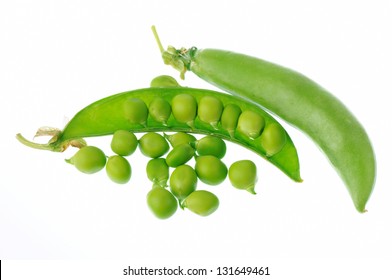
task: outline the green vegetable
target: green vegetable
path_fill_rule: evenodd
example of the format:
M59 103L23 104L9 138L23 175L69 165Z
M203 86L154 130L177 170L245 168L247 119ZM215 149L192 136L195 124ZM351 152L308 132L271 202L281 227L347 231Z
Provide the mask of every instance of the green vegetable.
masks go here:
M169 153L166 158L166 162L168 166L173 167L177 167L186 163L195 155L195 151L194 150L189 144L184 144L177 146L171 151Z
M169 142L173 148L180 145L185 144L190 144L197 140L196 139L195 136L192 135L188 133L182 132L181 131L176 133L168 135L169 134L164 133L164 136Z
M97 172L101 170L105 167L106 161L106 157L102 150L94 146L85 146L78 150L71 158L66 160L66 162L72 164L80 171L87 174L92 174Z
M309 136L324 152L346 185L356 209L360 212L366 212L365 206L373 190L376 176L376 161L371 142L364 128L346 106L336 97L315 82L300 73L261 59L224 50L212 49L200 49L194 48L177 50L171 46L165 52L154 30L165 63L173 66L181 72L181 78L188 69L206 81L230 93L249 100L265 108L299 129Z
M196 158L195 170L199 179L203 182L210 185L217 185L224 181L227 175L227 168L225 164L218 158L210 155L200 156Z
M106 171L109 178L114 182L120 184L124 184L128 182L130 180L131 176L131 166L128 161L128 160L123 157L118 155L115 155L108 158L106 166Z
M182 202L181 206L188 209L194 213L199 215L202 216L207 216L211 214L216 211L219 206L219 200L216 195L208 191L202 190L198 190L193 192Z
M167 164L165 159L161 158L155 158L150 160L147 164L146 169L147 176L150 181L155 185L157 185L163 187L167 187L167 182L169 178L169 167Z
M78 112L69 122L63 130L47 131L39 131L40 134L49 134L53 136L48 144L40 144L28 141L22 135L18 134L17 139L27 146L34 148L60 152L65 150L69 145L81 147L85 145L83 138L112 134L119 130L125 130L133 133L144 132L183 132L196 133L215 136L241 145L255 152L275 165L291 178L296 181L301 181L297 151L289 135L285 132L287 138L282 150L269 158L261 144L260 137L253 139L239 132L235 128L234 133L223 128L220 121L215 129L209 124L201 121L196 115L192 127L182 121L177 120L172 113L166 124L157 121L149 114L142 113L147 117L144 123L140 121L134 122L129 122L129 100L138 100L137 104L142 108L158 97L165 99L173 107L172 101L176 99L180 95L186 94L185 104L190 100L194 100L197 104L203 96L212 96L220 100L225 108L229 104L237 104L242 111L252 111L263 117L266 126L277 121L259 107L244 100L228 95L209 90L172 87L170 88L147 88L116 94L94 102ZM151 157L159 157L168 150L168 145L161 135L144 136L139 139L139 148ZM197 105L192 105L196 112ZM139 108L135 111L143 111ZM156 143L160 143L157 148Z
M252 161L248 160L241 160L233 163L230 167L228 172L228 176L231 183L235 188L245 190L253 194L256 194L254 190L257 179L257 167Z
M182 165L175 168L170 177L170 189L174 196L178 198L180 202L184 199L196 189L197 185L197 176L195 170L191 166L187 165Z
M113 152L119 155L124 156L128 156L132 154L133 154L137 147L138 143L138 141L136 137L132 132L124 130L119 130L115 132L114 132L111 143L111 148Z
M166 219L172 216L176 211L178 207L178 203L176 199L171 192L162 187L156 186L149 191L147 195L147 204L149 208L156 217L160 219Z
M166 75L162 75L155 77L150 83L150 87L180 87L180 86L177 81L173 77Z
M220 159L222 159L226 153L226 143L220 138L214 136L208 135L192 143L192 144L195 148L197 153L199 156L208 155L212 155Z

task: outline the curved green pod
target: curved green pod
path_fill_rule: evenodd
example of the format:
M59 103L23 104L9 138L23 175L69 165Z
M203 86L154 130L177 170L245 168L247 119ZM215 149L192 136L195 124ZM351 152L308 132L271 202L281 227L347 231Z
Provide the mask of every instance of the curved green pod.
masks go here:
M376 164L375 155L369 138L365 130L356 118L341 101L322 87L307 77L295 71L261 59L225 50L211 49L184 48L177 50L171 46L165 52L158 38L158 42L165 63L171 65L181 72L182 79L187 70L191 71L204 80L231 94L239 96L263 107L305 133L320 147L343 180L348 190L356 209L360 212L366 212L365 206L373 190L376 176Z
M209 90L189 88L169 87L171 88L149 88L134 90L113 95L94 102L77 113L70 121L62 131L45 131L41 134L54 135L48 144L40 144L28 141L21 134L17 134L17 139L24 144L33 148L62 152L70 145L75 146L81 146L85 145L83 138L112 134L119 130L127 130L132 132L173 131L178 131L208 135L213 135L241 145L253 151L263 157L276 166L295 181L301 182L299 162L296 149L291 139L287 133L287 141L280 151L272 156L267 156L259 137L253 139L237 131L231 132L223 128L220 122L213 125L202 121L196 116L192 124L181 122L175 119L172 113L165 122L159 122L147 113L145 121L141 122L137 119L133 123L129 118L129 100L141 100L148 107L151 102L157 98L162 98L171 104L173 99L179 95L189 94L198 102L202 97L211 96L220 100L224 106L231 104L237 104L242 111L252 111L264 118L266 124L272 123L281 126L276 120L258 106L233 96Z

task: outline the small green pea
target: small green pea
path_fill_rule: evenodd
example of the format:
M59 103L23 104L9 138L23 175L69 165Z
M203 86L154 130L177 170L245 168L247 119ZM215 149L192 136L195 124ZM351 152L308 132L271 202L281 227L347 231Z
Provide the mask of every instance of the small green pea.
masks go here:
M169 118L171 114L171 107L168 101L160 97L157 97L153 99L149 105L149 113L152 118L156 121L166 125L167 121Z
M191 166L187 165L181 165L174 169L170 177L170 189L174 196L178 198L181 202L185 198L196 189L197 185L197 176L195 170Z
M237 130L248 137L253 139L257 138L260 134L265 125L265 121L263 117L255 112L249 110L245 110L247 111L242 112L238 120Z
M151 81L150 86L151 87L180 87L180 86L176 79L170 76L166 75L161 75L156 77Z
M191 95L189 94L177 94L172 100L172 112L175 119L180 122L185 123L189 126L193 127L195 116L196 118L197 108L197 102L195 98Z
M133 154L137 147L138 143L137 137L132 132L124 130L117 130L113 135L111 142L111 148L113 152L119 155L124 156L128 156L132 154Z
M108 158L106 166L106 171L109 178L114 182L120 184L124 184L128 182L130 180L132 171L131 166L126 158L123 157L118 155L115 155Z
M124 111L125 117L130 123L135 124L139 124L145 126L146 126L146 123L148 115L148 109L144 101L138 98L128 98L124 103Z
M235 188L245 190L253 194L256 194L254 190L257 179L257 170L256 166L252 161L248 160L241 160L235 162L230 166L228 174L229 179L231 183Z
M217 125L221 117L223 109L223 105L221 101L217 98L212 96L204 96L199 100L198 111L198 116L200 120L204 122L209 124L216 129L217 129Z
M167 182L169 178L169 167L167 164L165 159L161 158L156 158L149 160L146 167L146 171L148 179L155 185L158 185L162 187L167 187Z
M147 204L149 208L156 217L160 219L166 219L172 216L176 211L178 207L178 203L176 199L171 192L164 188L156 186L149 191L147 195Z
M193 135L183 132L179 132L169 135L164 133L165 138L167 139L173 148L182 144L189 144L197 140Z
M142 153L143 154L148 157L155 158L161 157L163 155L169 150L169 145L166 140L163 136L157 133L153 132L149 132L145 134L139 139L139 147Z
M207 216L211 214L216 211L219 206L219 200L217 196L210 192L205 190L198 190L193 192L186 198L185 199L181 205L183 208L187 208L188 209L194 213L199 215L202 216Z
M173 167L177 167L186 163L195 155L195 151L190 144L182 144L172 149L166 157L166 162L168 166Z
M226 153L226 143L221 138L213 136L208 135L194 142L193 144L195 148L197 153L199 156L208 155L212 155L220 159L222 159Z
M270 157L281 151L286 142L286 133L282 127L279 124L275 123L271 123L265 128L260 137L261 145L265 150L268 157Z
M102 150L94 146L84 146L75 153L70 159L66 159L66 162L72 164L80 171L87 174L92 174L97 172L101 170L105 167L106 161L106 157Z
M203 182L210 185L217 185L224 181L227 175L228 170L225 164L218 158L210 155L200 156L196 158L195 170L199 179Z
M223 111L221 118L221 124L223 129L227 130L232 138L234 137L234 133L237 126L238 120L241 113L242 112L239 106L235 104L230 104L226 105Z

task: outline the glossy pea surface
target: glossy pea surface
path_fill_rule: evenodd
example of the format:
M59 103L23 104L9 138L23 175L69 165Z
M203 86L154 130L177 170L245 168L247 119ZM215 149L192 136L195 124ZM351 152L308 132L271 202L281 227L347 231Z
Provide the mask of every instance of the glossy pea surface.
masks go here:
M164 188L156 186L152 188L147 195L147 204L152 213L159 219L166 219L172 216L176 211L178 207L178 203L176 199L171 192Z
M248 110L247 111L243 111L239 117L238 122L237 130L241 133L253 139L257 138L261 133L261 132L265 125L265 121L264 118L255 112Z
M231 183L235 188L249 191L250 193L255 194L254 188L257 181L257 168L253 161L247 160L241 160L233 163L230 167L228 172L228 176Z
M166 187L167 186L167 182L169 178L169 167L166 162L167 161L163 158L156 158L149 160L146 167L146 171L148 179L155 184L156 184L162 187Z
M219 205L219 201L218 197L214 194L208 191L204 190L198 190L193 192L183 201L182 206L183 207L188 209L194 213L201 216L206 216L210 215L216 211L218 209Z
M226 143L221 138L213 136L208 135L194 142L193 144L195 148L197 153L199 156L210 155L214 156L220 159L221 159L225 156L226 152Z
M234 137L234 133L237 127L239 116L240 118L241 113L241 109L238 105L234 104L227 104L224 108L221 118L221 124L224 129L228 131L231 137Z
M183 132L176 132L178 133L170 134L164 134L165 137L169 142L173 148L180 145L185 144L189 144L197 140L195 136L191 134Z
M130 98L124 101L124 115L129 122L133 124L139 124L144 126L146 123L148 115L148 109L145 103L142 99L138 98Z
M151 80L150 85L152 87L178 87L180 86L176 80L176 79L171 76L167 75L160 75Z
M168 166L173 167L177 167L186 163L195 155L195 151L190 144L182 144L175 147L170 151L166 157L166 162Z
M68 163L72 164L80 171L87 174L92 174L97 172L101 170L105 167L106 161L106 157L102 150L94 146L85 146L80 149L76 152L74 156L67 160Z
M109 178L114 182L120 184L124 184L128 182L130 180L132 171L131 166L127 159L123 157L118 155L115 155L108 158L106 166L106 172Z
M198 116L200 120L211 125L212 127L216 128L217 125L221 117L223 109L223 105L222 103L218 98L210 96L205 96L200 99L198 106Z
M176 168L172 173L170 177L170 189L174 196L178 198L180 201L184 199L196 189L197 185L197 176L195 170L191 166L187 165L181 165Z
M166 124L171 114L171 107L168 101L160 97L157 97L153 99L149 105L149 113L152 118L158 122L163 123L161 124Z
M267 156L272 156L279 152L283 147L285 145L286 139L286 133L281 126L275 123L274 123L265 127L264 131L263 131L261 136L260 139L262 147L265 149Z
M129 131L123 130L119 130L115 132L114 133L111 142L111 148L113 152L119 155L124 156L128 156L132 154L133 154L137 147L138 143L137 136L136 138L135 134Z
M180 122L185 123L191 127L193 126L194 119L196 118L197 112L197 101L192 95L183 93L185 94L179 94L175 96L172 100L172 111L174 116L176 120Z
M144 155L152 158L156 158L160 157L166 153L167 153L169 149L169 145L166 140L163 136L157 133L153 132L149 132L145 134L139 139L139 147L141 151Z
M228 171L226 166L219 158L209 155L204 156L200 156L196 158L195 170L199 179L203 182L210 185L217 185L221 183L225 180Z

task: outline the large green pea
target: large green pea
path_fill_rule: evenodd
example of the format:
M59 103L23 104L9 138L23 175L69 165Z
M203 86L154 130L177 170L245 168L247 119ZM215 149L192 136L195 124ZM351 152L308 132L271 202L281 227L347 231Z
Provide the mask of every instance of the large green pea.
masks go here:
M210 185L217 185L224 181L227 175L228 170L225 164L218 158L210 155L200 156L196 158L195 170L199 179L203 182Z
M149 105L149 113L152 118L156 121L166 125L169 118L171 114L171 107L168 101L160 97L157 97L153 99Z
M196 118L197 108L197 102L195 98L191 95L189 94L177 94L172 100L172 111L174 118L178 121L182 123L186 123L188 126L193 127L195 116Z
M237 130L241 133L253 139L257 138L260 134L265 125L265 121L263 117L255 112L248 110L242 112L238 120Z
M164 134L164 135L166 139L167 139L173 148L180 145L184 144L188 144L192 143L197 140L196 137L190 134L183 132L178 132L170 135L166 134Z
M156 217L160 219L166 219L172 216L176 211L178 207L178 203L176 199L171 192L164 188L156 186L149 191L147 195L147 204L149 208Z
M137 137L131 132L130 131L122 130L117 130L113 135L111 142L111 148L113 152L119 155L123 156L127 156L132 154L136 150L138 143Z
M239 106L235 104L230 104L226 105L223 111L221 118L221 122L222 128L228 131L231 137L234 137L234 133L237 126L238 120L241 113L242 112Z
M75 153L70 159L66 159L66 162L72 164L80 171L87 174L92 174L97 172L101 170L105 167L106 161L106 157L102 150L94 146L84 146Z
M212 155L218 158L222 159L226 153L226 143L221 138L213 136L208 135L194 142L193 144L195 148L197 153L199 156L208 155Z
M216 129L217 129L217 125L221 117L223 109L223 105L221 101L217 98L212 96L204 96L199 100L198 109L198 116L200 120L204 122L209 124Z
M139 139L139 147L143 155L153 158L157 158L160 157L166 153L169 149L169 145L166 140L163 136L157 133L153 132L149 132L145 134Z
M180 86L176 79L170 76L166 75L162 75L155 77L150 83L150 87L180 87Z
M106 166L106 171L109 178L114 182L120 184L124 184L128 182L130 180L131 176L131 166L128 161L128 160L123 157L118 155L115 155L108 158Z
M193 192L183 201L182 206L183 208L187 208L194 213L199 215L202 216L207 216L211 214L216 211L219 206L219 200L217 196L210 192L205 190L198 190Z
M147 164L146 169L147 176L150 181L153 182L154 185L158 185L162 187L166 187L167 186L167 182L169 178L169 167L167 164L165 159L161 158L155 158L150 160Z
M257 170L256 166L252 161L248 160L241 160L233 163L230 167L228 172L228 176L231 183L235 188L245 190L255 195L254 189L257 181Z
M124 111L125 117L130 123L135 124L139 124L145 126L146 126L147 119L148 115L148 109L144 101L138 98L128 98L124 103Z
M286 142L286 137L287 139L286 133L282 127L279 124L275 123L271 123L265 128L260 137L261 145L265 150L268 157L270 157L281 151Z
M170 189L174 196L178 198L181 202L185 198L195 190L197 186L197 176L195 170L191 166L187 165L181 165L174 169L170 177Z
M190 144L182 144L172 149L166 157L166 162L168 166L173 167L177 167L186 163L195 155L195 151Z

